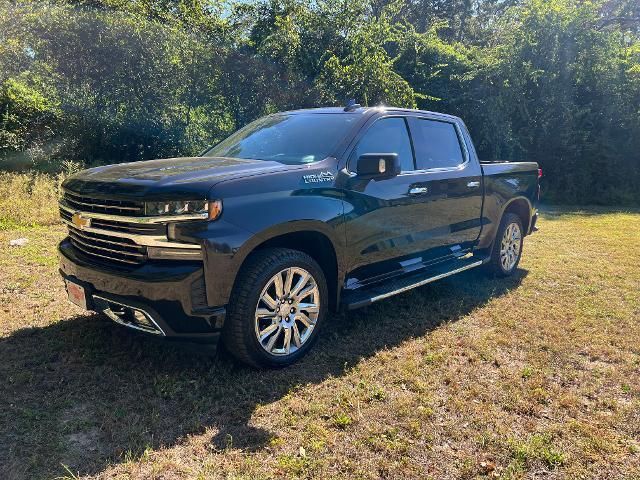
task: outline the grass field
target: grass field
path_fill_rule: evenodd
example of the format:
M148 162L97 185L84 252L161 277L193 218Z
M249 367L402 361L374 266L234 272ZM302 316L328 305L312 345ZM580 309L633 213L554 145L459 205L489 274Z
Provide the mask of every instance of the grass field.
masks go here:
M0 478L9 480L83 476L124 479L259 478L640 478L640 214L593 209L545 211L539 225L542 231L526 239L523 260L517 276L504 280L488 279L473 270L350 314L333 315L312 353L294 367L278 371L253 371L224 358L210 359L155 342L68 304L56 265L55 243L65 235L62 226L18 227L6 223L0 234ZM10 238L29 237L26 247L7 247Z

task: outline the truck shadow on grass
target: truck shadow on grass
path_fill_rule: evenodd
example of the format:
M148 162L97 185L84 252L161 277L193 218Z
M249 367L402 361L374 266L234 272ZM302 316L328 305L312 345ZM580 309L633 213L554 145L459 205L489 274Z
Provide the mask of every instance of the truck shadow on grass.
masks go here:
M215 358L194 354L131 332L97 315L73 317L44 328L24 329L0 341L0 377L3 393L0 398L0 478L48 478L66 474L64 464L74 473L96 474L111 464L139 458L145 450L179 445L188 434L210 434L210 449L223 449L230 446L251 451L262 449L273 436L274 432L250 426L250 419L256 407L279 400L298 385L322 383L328 376L340 376L350 367L380 350L426 334L445 322L453 322L481 307L491 299L505 294L519 285L528 272L520 270L513 277L506 279L488 279L479 272L470 271L418 289L358 311L331 315L317 344L306 358L290 368L273 371L256 371L237 364L223 354Z

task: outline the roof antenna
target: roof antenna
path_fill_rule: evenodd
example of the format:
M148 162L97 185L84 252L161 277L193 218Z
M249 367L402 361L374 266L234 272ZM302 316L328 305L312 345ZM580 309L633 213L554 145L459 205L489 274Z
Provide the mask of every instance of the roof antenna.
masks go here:
M344 111L347 112L353 111L361 107L361 105L357 103L356 103L355 99L351 99L347 101L347 105L345 106Z

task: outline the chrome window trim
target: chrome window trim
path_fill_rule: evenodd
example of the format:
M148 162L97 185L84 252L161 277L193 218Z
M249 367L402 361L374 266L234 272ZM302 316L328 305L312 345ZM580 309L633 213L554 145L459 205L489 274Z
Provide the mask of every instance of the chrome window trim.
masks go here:
M349 153L346 160L345 170L352 176L351 174L357 176L357 173L353 169L352 171L350 165L354 160L353 155L361 141L369 130L377 123L382 120L393 118L400 118L404 120L406 132L410 143L414 165L416 164L416 159L414 141L411 133L411 129L409 123L409 116L402 113L391 113L387 114L383 114L375 118L371 123L362 126L363 133L360 136L356 135L357 139L353 144L349 146ZM415 170L407 170L403 171L398 175L414 173L417 171Z
M415 165L417 165L418 160L413 137L411 133L411 125L409 119L424 120L434 121L452 124L455 129L464 159L462 163L454 167L445 167L426 169L418 169L402 171L397 176L403 176L419 174L462 171L470 164L470 155L465 138L458 122L453 120L434 117L421 115L413 115L409 112L397 113L393 112L388 114L379 116L367 126L365 124L366 129L362 135L350 148L349 154L347 157L345 168L346 173L351 177L357 176L356 172L350 169L350 165L353 159L352 155L361 139L365 135L367 130L380 120L390 118L404 118L412 146Z
M189 215L153 216L143 216L139 217L125 216L92 212L85 212L66 205L63 201L59 201L59 207L62 209L72 214L77 213L81 213L83 217L115 221L128 223L151 224L157 224L166 223L174 221L181 221L202 220L207 219L208 213Z

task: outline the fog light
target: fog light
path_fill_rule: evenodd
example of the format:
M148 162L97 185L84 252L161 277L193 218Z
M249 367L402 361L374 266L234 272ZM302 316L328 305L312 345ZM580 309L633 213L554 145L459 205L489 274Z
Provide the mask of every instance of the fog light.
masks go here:
M134 316L136 323L149 327L154 327L154 326L149 320L145 314L140 311L136 310L134 312Z

